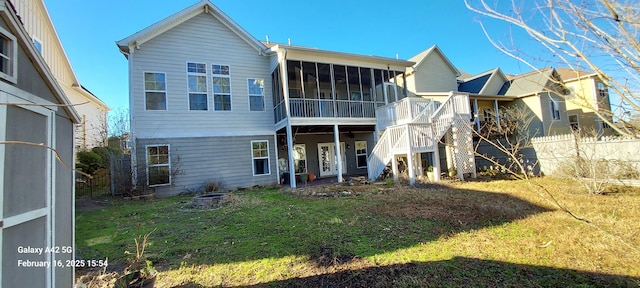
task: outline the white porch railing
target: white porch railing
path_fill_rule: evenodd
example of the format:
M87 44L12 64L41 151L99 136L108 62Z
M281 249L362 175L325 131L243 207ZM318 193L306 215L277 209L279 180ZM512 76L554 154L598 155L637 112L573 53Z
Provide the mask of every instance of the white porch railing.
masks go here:
M377 102L342 100L320 99L290 99L290 117L315 118L331 118L335 117L352 118L376 118L376 107L382 104ZM275 124L279 122L287 117L285 102L282 101L274 107Z
M380 131L385 129L390 126L411 123L417 123L413 120L418 116L424 114L425 110L433 111L434 102L428 99L413 97L408 97L399 101L388 104L377 108L376 110L377 126Z
M402 148L407 146L407 130L402 126L395 126L385 130L368 158L367 164L368 168L368 175L369 179L373 179L380 175L386 166L387 163L392 160L393 155L397 154Z

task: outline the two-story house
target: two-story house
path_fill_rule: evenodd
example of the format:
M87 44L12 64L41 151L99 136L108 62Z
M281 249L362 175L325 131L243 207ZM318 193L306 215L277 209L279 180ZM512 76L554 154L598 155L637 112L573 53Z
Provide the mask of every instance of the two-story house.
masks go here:
M129 62L132 157L135 183L140 187L151 187L159 194L172 194L201 187L208 181L215 181L228 188L273 184L283 182L296 186L296 174L314 174L319 177L337 177L340 182L344 174L367 174L373 179L390 163L403 155L407 162L409 178L413 181L420 170L423 156L432 157L431 164L438 169L438 141L447 133L453 141L466 142L451 151L451 162L459 163L458 175L474 172L471 134L460 129L453 133L451 127L459 118L468 121L470 111L467 94L455 94L456 76L439 93L439 102L417 97L407 89L407 74L416 62L383 57L366 56L258 41L209 1L203 0L116 43ZM418 70L434 75L441 66L418 65ZM439 60L444 55L437 49L435 54L426 53L427 63ZM187 39L198 39L198 45L194 45ZM456 69L451 64L446 69Z
M35 46L44 59L47 65L81 118L81 122L76 125L75 144L77 150L84 150L99 146L106 146L107 134L107 114L110 109L105 103L81 84L76 75L55 29L43 0L12 0L14 6Z

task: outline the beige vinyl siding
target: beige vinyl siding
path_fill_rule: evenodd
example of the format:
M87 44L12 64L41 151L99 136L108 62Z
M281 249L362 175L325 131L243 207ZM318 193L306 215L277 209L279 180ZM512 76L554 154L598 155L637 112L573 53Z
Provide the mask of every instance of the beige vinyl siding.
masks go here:
M39 39L43 45L43 57L51 70L55 78L59 81L62 86L71 86L73 81L73 72L67 62L66 57L59 43L55 30L51 27L49 17L43 4L42 0L13 0L12 2L17 11L17 14L20 16L25 28L31 37Z
M451 69L449 65L442 59L438 53L431 53L416 69L415 73L411 79L414 83L409 84L407 88L414 88L416 93L425 92L436 92L457 91L457 87L456 72Z
M187 190L197 192L208 182L212 181L219 182L222 189L236 189L240 187L251 187L257 185L272 185L278 182L276 147L273 134L262 136L222 137L180 138L138 139L136 146L138 165L138 181L143 185L147 182L145 145L170 145L171 171L180 171L171 176L172 185L160 186L150 188L160 195L166 196L186 192ZM269 174L253 176L251 141L259 141L261 140L268 141L269 151Z
M504 79L500 76L495 73L494 73L485 85L480 94L487 95L497 95L506 80Z
M148 138L157 135L171 135L175 133L199 135L210 132L224 132L267 133L273 131L273 124L271 77L269 70L270 60L268 56L260 56L255 49L228 29L216 18L209 14L201 14L141 45L140 50L136 49L133 55L132 82L133 112L135 116L134 124L138 137ZM189 111L188 107L186 62L207 63L207 75L209 111ZM146 111L143 82L144 72L166 72L167 111ZM231 101L231 111L213 111L213 98L211 64L229 65L230 69ZM249 101L247 83L248 78L265 79L265 112L249 112Z
M552 93L544 92L546 93L541 93L539 98L540 102L540 109L546 133L545 136L552 135L558 135L570 133L571 131L568 120L567 109L565 101L563 98ZM560 120L552 120L551 115L551 109L549 103L552 98L557 102L560 113Z

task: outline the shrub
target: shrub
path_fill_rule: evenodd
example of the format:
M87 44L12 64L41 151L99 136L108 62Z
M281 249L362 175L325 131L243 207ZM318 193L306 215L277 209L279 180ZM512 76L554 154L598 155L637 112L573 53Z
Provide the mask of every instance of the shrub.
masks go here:
M77 153L77 162L76 167L82 169L84 173L92 174L98 169L102 167L103 161L102 157L98 154L94 152L88 151L82 151Z

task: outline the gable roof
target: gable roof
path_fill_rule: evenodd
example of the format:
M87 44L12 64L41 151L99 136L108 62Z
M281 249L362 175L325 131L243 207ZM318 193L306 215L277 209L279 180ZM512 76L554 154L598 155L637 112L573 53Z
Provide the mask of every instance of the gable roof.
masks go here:
M23 49L26 55L32 62L36 70L44 80L71 120L76 124L81 122L79 116L48 67L43 58L36 49L29 35L24 27L11 2L7 0L0 0L0 17L2 17L11 30L19 44Z
M408 61L417 63L413 67L415 72L418 67L422 65L425 60L432 54L438 54L444 61L451 70L455 72L457 78L461 73L444 54L437 45L431 47L408 59Z
M208 13L215 17L225 25L229 29L250 45L260 53L264 53L267 47L251 35L216 6L208 0L203 0L176 13L121 40L116 42L117 45L125 57L134 52L132 49L139 49L141 45L159 35L173 28L202 13Z
M559 74L563 81L568 81L575 80L588 77L596 76L598 74L569 68L557 68L556 70L558 74Z
M32 1L41 8L44 15L43 22L53 33L54 42L53 44L59 51L62 57L61 62L69 72L68 76L71 78L72 86L75 90L88 100L95 103L100 106L104 107L106 111L110 109L105 102L104 102L92 93L88 93L83 88L73 68L64 48L62 44L59 36L52 21L49 13L43 0ZM19 16L18 14L18 18L22 20L25 15ZM35 16L34 12L29 13Z
M555 70L551 67L547 67L540 70L535 70L524 74L513 76L509 76L512 77L510 86L506 90L504 95L511 96L525 96L534 94L540 92L545 91L547 88L549 83L555 72Z

